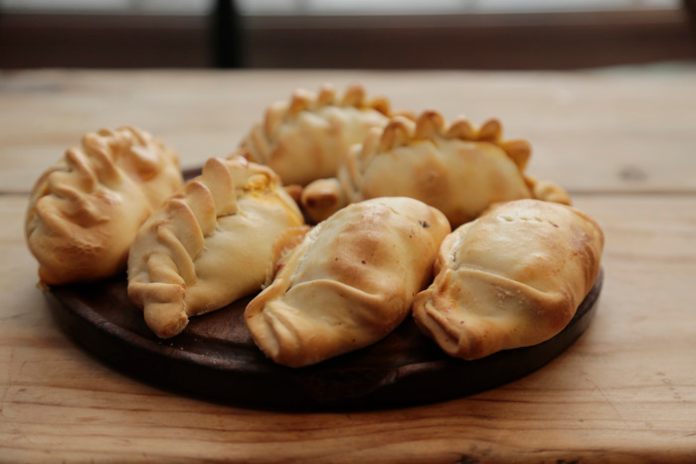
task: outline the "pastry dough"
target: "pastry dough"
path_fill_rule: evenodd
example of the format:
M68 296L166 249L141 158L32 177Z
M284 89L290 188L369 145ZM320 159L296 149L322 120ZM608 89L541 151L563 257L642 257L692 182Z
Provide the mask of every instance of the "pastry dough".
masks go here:
M428 281L439 244L450 229L446 219L440 212L416 200L405 198L380 198L352 205L340 211L314 228L295 249L277 263L278 272L270 285L248 304L245 313L247 325L257 345L275 362L293 367L306 366L372 344L390 333L407 315L414 296Z
M167 338L180 333L187 325L189 317L218 309L245 295L260 289L271 269L274 242L290 228L303 225L302 215L294 202L282 188L279 178L269 168L251 163L240 156L227 160L212 158L205 163L201 176L187 183L183 194L171 198L145 222L131 248L128 264L128 294L135 304L143 308L146 323L160 338Z
M443 241L435 267L437 275L432 285L417 296L413 306L415 320L422 330L431 337L450 355L469 360L484 357L500 350L537 344L551 338L563 329L573 317L577 308L593 286L598 273L603 244L603 234L597 223L585 214L569 206L535 200L519 200L493 207L478 219L457 229Z
M83 136L80 147L68 149L62 159L42 175L33 188L25 223L25 232L29 248L39 262L39 276L44 283L54 285L101 279L114 275L125 266L128 249L142 223L154 209L181 187L182 182L177 155L146 132L130 127L123 127L116 130L103 129L96 133L89 133Z
M394 117L384 129L372 129L361 147L356 147L345 159L339 170L338 180L321 180L307 186L302 196L303 207L313 220L320 221L348 203L383 196L405 196L418 199L441 210L446 215L453 227L474 219L493 203L525 198L536 198L570 204L570 199L563 189L548 182L540 184L523 173L531 153L530 145L524 140L503 141L501 124L493 118L476 130L467 119L459 118L448 127L440 114L434 111L426 111L415 121L399 116Z
M296 184L305 185L314 180L335 176L340 162L353 144L361 143L370 128L385 126L388 120L389 106L387 99L366 100L364 88L356 85L348 88L340 100L331 87L325 86L316 94L302 90L296 90L289 102L279 102L268 108L262 123L255 125L241 144L240 153L253 161L267 165L277 172L285 184Z

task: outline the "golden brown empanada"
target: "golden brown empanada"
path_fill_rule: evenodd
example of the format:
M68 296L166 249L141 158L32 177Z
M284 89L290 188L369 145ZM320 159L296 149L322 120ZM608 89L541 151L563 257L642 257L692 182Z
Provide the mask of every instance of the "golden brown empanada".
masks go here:
M426 111L415 121L399 116L394 117L383 130L376 128L371 130L361 147L354 147L340 167L338 179L323 179L307 186L302 195L302 206L313 220L320 221L348 203L384 196L405 196L418 199L442 211L454 227L476 218L492 203L525 198L536 198L570 204L570 199L563 189L548 182L538 183L523 173L531 152L529 144L523 140L503 141L501 123L493 118L477 130L465 119L459 118L448 127L440 114L434 111Z
M379 198L352 205L340 211L314 228L295 249L284 257L276 266L279 270L271 284L248 304L245 313L247 325L257 345L275 362L294 367L306 366L372 344L390 333L406 316L414 296L427 283L439 244L450 228L442 213L416 200L405 198Z
M361 143L370 128L386 126L389 113L389 102L385 99L366 100L364 88L355 85L348 88L342 98L338 98L331 87L325 86L316 94L302 90L295 91L290 102L279 102L269 107L261 124L255 125L241 144L240 153L253 161L270 166L280 176L284 183L305 185L313 180L335 176L340 162L353 144Z
M500 350L537 344L551 338L563 329L573 317L578 306L592 288L598 273L603 244L603 234L597 223L585 214L569 206L535 200L518 200L493 207L478 219L458 228L443 241L435 267L437 273L433 285L418 294L413 305L414 317L420 328L431 337L450 355L469 360L484 357Z
M176 154L146 132L130 127L123 127L116 130L103 129L96 133L89 133L83 136L81 146L68 149L63 158L40 177L33 188L26 217L25 232L29 248L39 262L39 276L44 283L54 285L101 279L115 274L125 267L128 250L140 226L152 211L182 186L182 179Z
M161 338L171 337L181 332L187 324L189 317L218 309L245 295L260 289L271 269L274 242L290 228L303 225L302 215L294 202L283 189L279 178L267 167L251 163L240 156L227 160L212 158L207 161L200 176L187 183L183 194L171 198L145 222L131 248L128 263L128 293L133 302L144 310L146 324Z

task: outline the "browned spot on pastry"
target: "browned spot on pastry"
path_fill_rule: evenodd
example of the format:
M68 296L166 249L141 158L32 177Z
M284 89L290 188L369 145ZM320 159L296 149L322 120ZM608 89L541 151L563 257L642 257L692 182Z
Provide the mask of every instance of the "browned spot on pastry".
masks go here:
M337 199L336 195L332 192L324 192L320 195L317 195L307 198L306 205L312 208L326 207L334 204Z
M301 185L295 184L291 184L293 185L288 185L284 186L285 190L296 203L299 203L301 198L303 189Z
M343 281L348 284L360 288L379 288L385 283L371 282L371 275L365 271L361 264L365 265L368 261L374 266L378 266L387 258L384 248L379 239L379 235L369 233L370 225L361 229L360 224L356 224L348 227L344 233L346 239L342 244L341 248L336 250L336 256L330 268L331 275L343 276Z
M414 171L415 177L415 185L417 189L415 197L429 204L437 204L438 200L447 196L449 189L447 184L448 174L444 166L440 164L427 160L415 167Z

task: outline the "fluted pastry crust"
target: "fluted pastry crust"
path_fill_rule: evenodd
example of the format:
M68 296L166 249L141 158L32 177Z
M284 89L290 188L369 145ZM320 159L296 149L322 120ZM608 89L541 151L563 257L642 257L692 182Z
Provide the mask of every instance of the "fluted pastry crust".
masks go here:
M294 201L285 192L277 175L267 167L252 163L241 157L235 157L227 160L213 158L206 161L201 175L186 184L183 194L171 198L144 223L131 249L128 265L128 294L135 304L143 308L146 324L161 338L171 337L181 332L187 324L189 317L218 309L260 288L270 270L274 253L274 242L289 229L303 224L302 216Z
M289 102L278 102L268 107L262 122L254 126L242 143L239 152L253 161L270 166L281 178L286 185L293 184L305 185L314 180L335 176L340 162L353 144L362 142L369 129L386 125L390 112L388 100L381 98L368 100L362 87L357 84L347 88L343 96L338 98L334 89L329 86L323 86L317 94L296 89Z
M140 226L154 208L180 188L182 181L177 155L148 133L132 127L122 127L115 130L102 129L98 132L84 135L80 146L68 149L61 160L42 174L33 188L26 217L25 230L28 246L39 262L39 277L44 283L54 285L105 278L115 274L125 267L128 249Z
M413 305L414 318L421 329L430 336L450 355L468 360L480 358L501 350L537 344L551 338L566 326L593 285L598 274L603 244L603 234L596 222L585 214L569 206L535 200L518 200L493 207L478 219L458 228L443 241L435 266L436 276L430 287L418 294Z
M503 140L501 123L496 119L487 120L480 128L475 128L466 118L458 118L449 126L437 111L425 111L416 121L396 115L383 130L377 128L370 131L361 147L354 147L339 168L338 180L321 180L307 186L302 197L303 207L316 222L322 220L348 203L383 196L406 196L418 199L441 210L454 227L478 217L492 203L525 198L536 198L569 204L570 200L566 192L558 186L549 182L540 183L523 173L532 151L530 145L525 140Z
M427 283L439 244L450 229L445 217L437 210L411 198L378 198L349 206L314 228L294 250L283 257L275 266L278 270L272 283L248 304L245 313L246 323L257 345L275 362L294 367L306 366L374 343L392 331L406 317L414 296Z

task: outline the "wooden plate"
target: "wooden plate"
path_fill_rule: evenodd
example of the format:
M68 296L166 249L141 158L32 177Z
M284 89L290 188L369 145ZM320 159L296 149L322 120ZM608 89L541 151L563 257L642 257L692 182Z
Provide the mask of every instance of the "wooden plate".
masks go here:
M410 317L385 339L369 347L307 368L293 369L277 365L266 359L254 344L241 317L248 298L218 311L193 318L183 334L166 341L158 340L145 325L141 312L127 299L125 277L86 285L52 287L45 292L61 327L81 346L104 361L138 378L172 390L187 392L205 398L262 408L305 409L367 408L402 406L455 398L507 383L543 366L572 344L589 325L601 290L603 276L601 272L594 286L567 327L552 339L535 346L504 351L477 361L465 361L449 358L432 341L421 334Z

